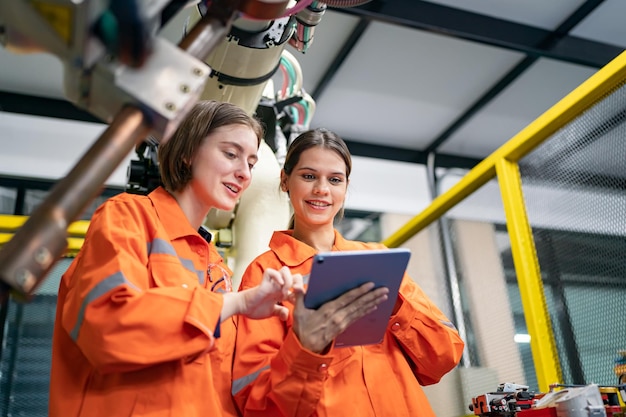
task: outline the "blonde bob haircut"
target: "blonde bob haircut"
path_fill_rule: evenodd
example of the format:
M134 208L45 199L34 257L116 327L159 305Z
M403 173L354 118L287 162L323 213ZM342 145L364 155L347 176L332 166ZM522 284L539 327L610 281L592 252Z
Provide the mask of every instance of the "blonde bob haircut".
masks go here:
M263 129L259 121L246 113L243 109L233 104L211 100L198 101L186 116L170 139L158 148L158 155L160 174L163 185L170 192L181 191L188 183L192 177L191 161L199 148L207 137L217 129L223 126L238 124L248 126L256 133L259 145L263 135Z

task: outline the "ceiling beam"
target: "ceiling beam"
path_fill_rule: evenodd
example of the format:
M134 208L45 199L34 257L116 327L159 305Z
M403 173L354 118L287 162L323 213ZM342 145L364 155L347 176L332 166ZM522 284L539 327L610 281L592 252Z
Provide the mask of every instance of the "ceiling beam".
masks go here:
M542 57L597 68L601 68L623 51L622 47L572 36L565 36L549 49L540 45L553 31L540 28L420 0L374 0L363 5L356 7L331 9L334 11L372 20L426 31L481 43L519 52L538 58Z
M351 155L403 162L416 163L426 165L428 153L417 150L366 143L352 139L344 138L345 141L350 151ZM449 154L436 154L436 163L437 167L471 169L479 163L480 159L473 158Z
M35 116L58 118L103 124L104 122L87 112L76 107L69 101L57 99L0 91L0 111L25 114Z
M0 187L14 189L21 191L31 190L50 191L58 181L57 180L29 177L14 176L2 174L0 177ZM110 197L125 191L124 187L114 186L106 186L101 191L100 196Z

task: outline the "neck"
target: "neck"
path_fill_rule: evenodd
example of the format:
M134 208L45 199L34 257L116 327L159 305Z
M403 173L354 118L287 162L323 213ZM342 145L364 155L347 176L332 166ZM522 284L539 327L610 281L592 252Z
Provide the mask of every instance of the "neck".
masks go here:
M197 199L192 196L188 188L184 188L183 190L170 193L176 200L188 221L195 230L199 229L206 217L210 208L206 208L204 205L200 204Z
M335 240L335 235L333 225L315 226L301 226L296 223L293 230L293 237L298 240L303 242L320 252L324 252L331 251Z

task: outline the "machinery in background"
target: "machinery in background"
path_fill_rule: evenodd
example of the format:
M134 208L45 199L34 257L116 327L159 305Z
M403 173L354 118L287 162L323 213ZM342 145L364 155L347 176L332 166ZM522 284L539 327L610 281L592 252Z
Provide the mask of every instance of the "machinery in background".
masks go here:
M615 360L614 372L618 378L618 384L626 384L626 350L621 350L623 351L618 352L619 356Z
M479 416L512 416L520 411L530 409L535 398L535 393L528 390L529 386L509 383L499 384L497 391L483 394L472 399L472 403L469 406L470 411Z
M159 169L157 151L158 143L151 139L144 141L136 147L135 152L138 160L131 160L127 170L127 181L126 192L134 194L146 195L161 185L160 173Z
M283 46L288 42L302 52L312 43L314 29L327 6L352 7L370 0L329 0L325 3L309 0L134 0L13 0L0 2L0 41L6 49L18 53L45 52L57 56L64 65L65 96L77 106L90 112L110 125L64 179L57 183L48 196L13 237L0 250L0 283L3 297L10 289L19 296L28 298L67 248L67 228L97 195L105 181L127 155L146 138L151 137L158 141L166 141L187 112L200 97L232 102L253 112L260 101L266 83L279 66ZM159 36L159 31L167 22L188 7L197 7L201 16L176 46Z
M508 383L500 384L496 392L486 393L473 398L468 408L475 415L483 417L626 417L626 385L610 386L600 386L593 384L581 386L573 386L557 384L550 386L550 393L536 393L528 390L529 386Z

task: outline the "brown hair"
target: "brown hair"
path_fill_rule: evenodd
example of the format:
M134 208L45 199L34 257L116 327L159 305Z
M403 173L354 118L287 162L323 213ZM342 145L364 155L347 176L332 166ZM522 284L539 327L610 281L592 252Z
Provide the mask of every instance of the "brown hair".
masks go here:
M286 155L283 169L287 175L291 175L293 169L299 161L301 154L308 149L315 147L320 147L331 150L338 154L344 160L346 167L346 178L348 178L351 172L352 164L351 155L345 142L335 133L323 128L306 131L299 135L290 145Z
M293 171L294 167L298 164L301 154L308 149L316 147L321 147L333 151L342 158L346 166L346 179L349 179L352 167L352 161L350 152L345 142L335 133L323 128L306 131L299 135L290 145L287 151L283 168L284 172L288 177ZM289 229L293 229L294 225L294 218L292 215L289 225ZM338 214L339 218L343 217L343 208Z
M169 192L182 190L191 179L191 162L198 149L205 139L219 127L236 124L244 125L250 127L257 136L259 145L263 135L263 129L259 121L247 114L242 108L229 103L210 100L197 102L186 116L170 139L158 148L159 165L162 183Z

